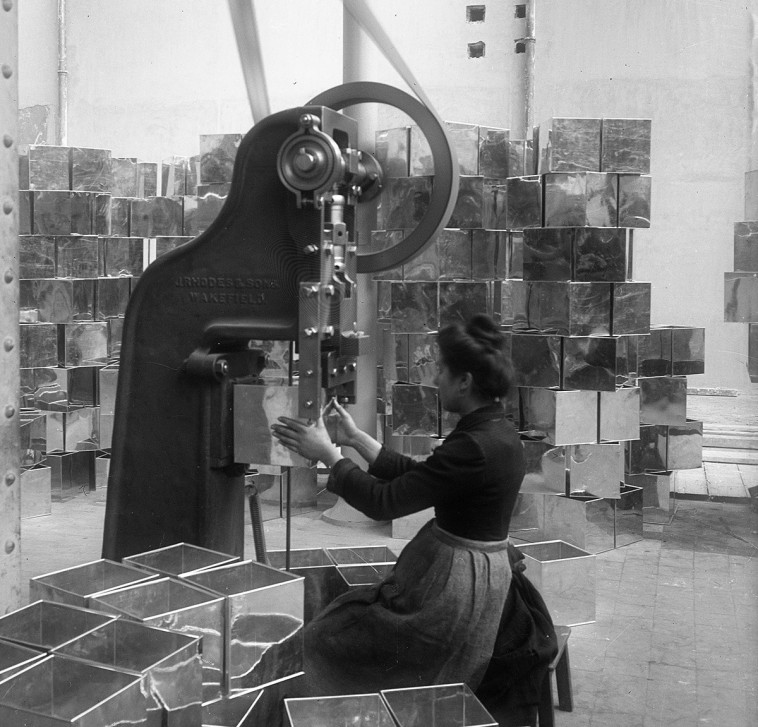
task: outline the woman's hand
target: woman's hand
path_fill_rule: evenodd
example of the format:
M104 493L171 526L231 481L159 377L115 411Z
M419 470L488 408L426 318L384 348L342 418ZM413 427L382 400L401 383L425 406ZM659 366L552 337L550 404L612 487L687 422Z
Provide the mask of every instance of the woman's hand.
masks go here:
M271 425L273 436L286 448L308 459L320 461L330 467L343 457L338 448L332 443L321 416L313 424L309 425L295 419L287 417L278 417L278 423Z
M354 446L355 441L362 432L355 423L351 415L333 398L324 409L324 414L328 414L333 411L337 414L328 416L327 430L333 433L336 427L336 434L333 441L338 445Z

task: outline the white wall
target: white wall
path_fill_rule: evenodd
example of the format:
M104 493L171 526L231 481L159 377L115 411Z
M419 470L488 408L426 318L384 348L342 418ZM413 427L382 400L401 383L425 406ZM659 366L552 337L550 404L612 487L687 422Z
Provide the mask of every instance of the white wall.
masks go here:
M706 327L706 375L691 377L690 385L747 388L747 325L723 323L723 272L733 270L733 222L744 220L744 172L757 167L754 103L756 53L752 19L758 12L758 0L537 0L535 122L554 116L619 116L652 118L653 227L637 236L635 277L653 282L653 322ZM251 121L227 6L222 0L109 0L69 0L69 144L110 148L116 155L155 161L168 156L197 153L199 134L246 131ZM514 39L523 34L523 21L513 18L514 2L476 0L487 8L483 25L465 22L466 0L373 0L369 3L444 119L512 127L519 116L520 57L513 54ZM342 25L340 0L255 0L273 111L302 104L319 92L342 82ZM56 0L25 0L20 5L20 105L54 104L56 96ZM375 54L368 64L372 78L405 88L388 64ZM485 58L469 59L467 43L485 41Z

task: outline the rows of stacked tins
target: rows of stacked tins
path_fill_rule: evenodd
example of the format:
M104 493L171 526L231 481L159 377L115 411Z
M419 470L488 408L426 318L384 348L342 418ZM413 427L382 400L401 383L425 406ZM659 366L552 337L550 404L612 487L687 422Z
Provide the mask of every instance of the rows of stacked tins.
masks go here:
M461 181L457 204L447 226L424 253L400 268L377 275L378 307L383 346L378 392L378 411L387 444L412 456L426 456L455 425L454 417L440 409L435 384L435 330L478 312L492 313L506 332L517 384L506 406L522 437L528 470L512 525L513 536L533 543L555 538L595 554L643 538L643 523L667 522L672 508L673 471L702 465L702 423L686 418L687 375L704 372L704 328L650 325L651 283L633 280L634 230L650 227L651 178L650 173L651 121L643 119L554 118L535 129L533 141L511 140L508 130L451 122L446 125L457 151ZM422 216L434 181L431 154L418 128L411 126L378 131L376 152L388 175L371 244L375 250L397 243ZM406 534L406 525L399 521L394 532Z
M234 159L241 135L201 135L200 154L191 158L172 158L160 164L113 157L109 149L31 145L20 156L19 278L20 282L22 517L49 514L51 500L63 500L105 484L113 424L116 386L123 318L133 285L147 266L158 256L199 234L215 218L228 191Z
M748 370L752 383L758 382L758 169L745 174L745 221L735 222L733 243L734 261L733 271L724 273L724 321L730 322L748 323Z

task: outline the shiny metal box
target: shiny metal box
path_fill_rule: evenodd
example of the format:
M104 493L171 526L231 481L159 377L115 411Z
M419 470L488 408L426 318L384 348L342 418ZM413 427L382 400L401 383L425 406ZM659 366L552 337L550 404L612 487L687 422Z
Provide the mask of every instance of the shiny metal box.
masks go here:
M626 461L625 468L627 473L634 474L643 473L647 471L660 471L666 469L668 428L666 425L640 425L638 429L638 437L631 441L627 441L625 445L626 453Z
M385 546L345 546L343 547L331 547L325 549L326 554L336 566L350 565L381 564L394 564L397 560L397 556L392 550Z
M112 235L111 195L101 193L94 196L92 213L93 217L92 224L92 235Z
M281 570L285 569L292 574L303 577L304 581L304 624L309 623L313 618L317 614L335 598L344 591L343 581L339 576L336 565L323 548L293 549L289 551L289 568L287 568L287 552L282 550L271 550L267 551L268 561L271 566Z
M104 320L115 317L121 317L125 315L131 291L132 277L101 277L96 280L95 299L95 309L94 314L96 320Z
M91 608L107 613L121 616L150 625L179 631L190 635L202 637L203 682L218 685L222 684L224 660L224 599L185 581L166 577L151 580L94 597L90 599Z
M392 415L392 431L393 435L418 436L435 436L439 434L440 421L438 393L436 387L407 383L397 383L392 385L391 399Z
M508 268L509 252L509 233L504 230L474 230L470 232L472 236L471 255L471 277L475 279L488 280L495 279L500 280L509 276Z
M688 375L701 374L705 372L705 328L697 327L671 326L671 349L672 375Z
M649 228L651 216L651 177L646 175L637 175L619 174L618 179L618 226L626 228Z
M47 439L46 413L38 409L22 408L19 413L19 440L20 464L22 468L32 467L42 462L48 448Z
M510 140L510 133L508 129L480 126L478 130L478 173L488 177L505 178L525 173L523 168L515 170L513 174L509 174Z
M111 234L115 236L126 237L130 236L130 225L132 197L120 197L112 196L110 201L111 221Z
M0 724L30 727L52 727L57 724L71 727L114 727L121 725L147 726L147 701L141 690L141 676L98 665L90 664L56 655L51 655L17 673L1 684L0 691Z
M200 184L227 183L231 182L234 163L238 149L242 139L242 134L201 134L199 143L200 157Z
M522 229L542 226L542 212L543 206L541 177L536 175L509 177L506 181L507 206L506 225L507 229Z
M58 502L65 501L77 495L92 491L96 489L95 472L95 449L65 452L55 451L47 451L46 460L51 469L51 494L52 500Z
M520 492L522 494L566 494L567 480L567 454L565 446L556 446L543 439L522 438L525 466L525 473Z
M460 175L479 175L479 126L472 124L446 121L445 126L452 145L456 153ZM410 151L409 156L410 176L434 175L435 171L430 147L424 135L416 125L410 127Z
M99 403L98 396L98 366L77 366L73 367L63 367L30 369L34 374L32 391L35 403L40 409L53 410L67 410L72 406L95 406Z
M77 321L58 324L58 365L64 367L79 366L89 366L108 363L108 329L105 321Z
M70 162L70 147L66 146L40 145L31 144L26 161L28 165L28 189L35 190L61 190L66 191L71 189Z
M618 221L617 210L617 175L598 172L565 172L545 174L543 178L544 188L544 227L579 227L584 226L607 227L615 227Z
M594 555L614 548L614 514L613 501L589 495L576 494L569 497L562 495L545 498L545 531L552 536Z
M21 509L21 518L25 519L47 515L51 514L51 467L43 465L36 465L30 468L21 470L19 474Z
M130 233L132 237L152 238L158 236L181 236L183 232L183 197L161 197L155 196L143 199L134 199L131 204Z
M573 273L572 257L573 251L574 230L570 228L537 228L523 230L522 257L522 270L524 280L545 281L568 281L572 279Z
M185 157L174 156L161 161L161 187L160 194L164 196L174 196L185 195L186 191L186 174L189 168L189 159Z
M729 322L758 322L758 273L732 272L724 272L724 321Z
M628 372L623 356L619 354L619 348L623 348L623 343L618 337L606 336L574 336L563 338L563 348L562 379L562 388L598 391L613 391L628 380Z
M370 241L366 247L360 247L361 253L372 252L379 252L397 245L404 239L406 230L375 230L371 232ZM374 280L402 280L404 275L404 265L398 265L397 267L376 272L372 276ZM421 253L418 257L423 257L425 253Z
M657 376L653 377L638 377L637 384L640 389L640 420L642 424L655 424L682 425L686 423L686 395L687 381L685 376Z
M111 193L113 184L112 159L110 150L78 147L70 148L71 190Z
M120 158L112 157L111 162L113 182L111 191L114 196L125 197L137 197L137 164L136 159L128 158Z
M186 581L215 594L222 595L225 601L224 654L224 685L229 692L255 688L302 671L304 610L304 578L252 561L243 561L181 576Z
M620 489L624 474L624 448L622 444L617 442L574 445L568 449L568 464L569 494L573 496L581 494L602 498L616 499L620 498Z
M43 601L37 601L0 617L0 638L27 647L45 651L49 651L114 620L114 616L93 610L70 605Z
M380 694L386 703L398 727L448 727L454 725L458 727L497 727L498 723L488 712L466 684L459 683L398 689L382 690Z
M75 278L96 278L100 269L98 237L90 235L79 235L75 236L54 236L56 251L56 273L58 277Z
M382 333L382 365L384 378L388 382L409 381L409 335L400 333L395 334L386 329Z
M147 706L148 724L159 724L163 727L189 727L200 724L201 717L202 673L200 654L201 637L149 626L123 619L117 619L56 649L53 654L83 662L107 666L120 671L141 676L141 691L154 703Z
M89 235L93 234L94 193L47 190L30 192L32 220L31 234L63 236L70 235Z
M541 387L553 387L560 385L562 354L562 338L554 335L528 334L520 334L514 333L511 337L511 355L514 372L514 381L518 386Z
M410 127L406 126L397 128L375 131L375 153L377 161L379 162L386 177L405 177L417 175L416 169L420 169L428 162L424 159L425 153L423 148L416 152L417 157L414 163L414 171L409 171L410 137Z
M427 333L437 330L439 322L438 284L434 282L394 282L388 283L389 301L389 316L391 324L391 331L397 333Z
M515 546L525 555L526 575L538 589L546 602L554 623L563 624L570 626L594 622L596 617L596 557L586 551L559 540L552 540L539 543L532 543Z
M602 148L600 170L608 172L643 174L650 174L651 140L651 119L613 118L602 118Z
M9 642L0 640L0 682L4 680L28 666L45 658L45 654L40 651Z
M642 335L650 333L651 303L651 283L630 281L612 283L611 335Z
M601 137L601 118L561 118L555 117L539 125L538 138L540 162L540 173L549 172L600 171Z
M187 543L179 543L157 549L124 557L122 562L148 572L165 576L178 576L230 564L240 561L239 557Z
M666 470L696 469L702 467L703 461L702 457L703 443L703 421L688 419L684 424L674 425L668 425L667 431Z
M460 176L459 181L459 187L457 201L449 219L446 223L446 227L453 228L470 229L492 227L491 217L494 209L485 207L485 200L488 188L491 186L483 176L476 176ZM486 211L489 208L489 219Z
M339 575L343 581L344 587L347 590L357 587L376 584L382 581L389 575L395 564L387 563L377 563L375 564L367 563L358 565L341 565L336 567Z
M29 584L30 600L42 600L78 606L84 608L88 607L90 598L122 587L146 581L157 576L126 564L104 559L98 560L31 578Z
M431 334L408 334L408 381L430 386L434 386L437 373L437 363L439 354L436 336Z
M758 220L751 219L747 221L736 222L734 226L734 271L745 272L758 272Z
M623 485L621 489L621 497L613 502L615 523L614 528L614 547L619 548L641 540L644 536L643 527L643 488L630 485Z
M150 162L137 162L137 188L136 197L144 199L156 196L158 193L158 164Z
M119 371L118 364L109 364L106 366L96 368L98 395L98 404L100 405L101 415L110 415L115 414L115 409L117 386Z
M631 474L626 476L627 484L641 488L643 500L643 524L667 524L671 521L676 509L675 490L675 483L671 472L648 472L639 474Z
M635 336L630 338L636 351L636 368L639 376L649 377L654 376L668 376L672 374L671 346L672 329L664 327L651 327L649 335Z
M597 442L598 429L597 412L597 391L561 390L551 388L519 387L521 402L521 431L530 436L542 436L549 444L562 445L592 443Z
M544 527L544 502L546 498L556 496L552 494L548 495L526 492L520 492L517 498L512 515L509 528L509 533L514 539L530 542L537 542L545 540L548 536Z
M120 355L124 318L110 318L106 321L107 325L107 341L108 361L111 362L118 359Z
M432 178L427 176L414 176L416 177L386 178L377 210L377 229L395 229L414 228L426 213L431 195Z
M36 322L67 323L77 321L91 321L94 317L94 301L95 283L94 279L70 279L57 278L53 279L19 280L19 298L20 318L21 322Z
M477 313L492 314L492 287L487 283L482 281L470 282L455 282L441 281L439 285L439 324L440 328L455 322L464 323Z
M234 454L236 462L270 465L308 467L310 463L307 459L287 449L273 437L270 426L280 416L298 417L298 387L290 386L236 385L234 389Z
M599 434L598 438L600 442L613 442L635 440L639 438L640 430L640 391L638 387L623 386L612 391L599 391Z
M395 727L396 723L392 718L385 703L377 692L376 694L364 694L284 699L288 727L325 727L329 725L351 725L351 727Z
M627 252L627 243L625 230L621 228L583 227L574 229L573 244L572 277L575 281L593 281L626 282Z
M23 279L42 278L52 278L56 276L55 261L55 237L40 235L19 235L19 278Z

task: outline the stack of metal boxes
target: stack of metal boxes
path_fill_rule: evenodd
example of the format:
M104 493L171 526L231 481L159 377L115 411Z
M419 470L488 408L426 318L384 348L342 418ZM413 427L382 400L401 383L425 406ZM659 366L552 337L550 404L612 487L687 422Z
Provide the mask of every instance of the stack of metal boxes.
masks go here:
M109 150L32 144L20 157L20 238L19 242L21 349L22 518L49 514L52 500L62 500L106 486L113 425L123 319L132 288L146 267L157 257L200 234L214 220L226 198L241 134L200 136L200 156L170 158L159 164L112 156Z
M724 321L729 322L748 323L748 371L752 382L758 382L758 169L745 174L745 221L736 222L734 226L734 271L724 273Z
M704 372L704 328L650 325L651 284L633 280L633 231L650 226L650 120L555 118L535 129L532 155L528 143L510 140L507 131L462 124L448 124L458 154L462 178L458 205L446 228L426 251L400 268L378 276L379 318L384 326L378 412L384 424L385 443L408 454L423 456L456 424L451 416L441 411L433 382L436 356L434 330L481 311L494 315L506 332L518 384L506 406L522 436L528 470L512 524L513 536L532 542L559 539L593 554L643 538L643 505L646 519L669 515L671 470L701 466L702 424L686 418L686 375ZM389 175L372 244L376 250L397 243L420 218L433 181L429 152L413 127L377 132L377 154Z

